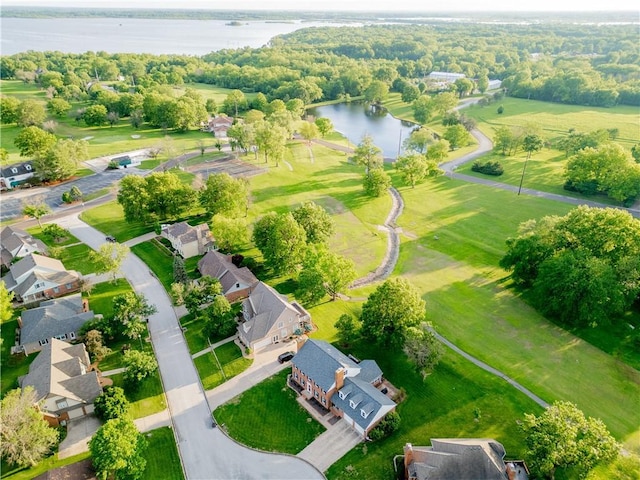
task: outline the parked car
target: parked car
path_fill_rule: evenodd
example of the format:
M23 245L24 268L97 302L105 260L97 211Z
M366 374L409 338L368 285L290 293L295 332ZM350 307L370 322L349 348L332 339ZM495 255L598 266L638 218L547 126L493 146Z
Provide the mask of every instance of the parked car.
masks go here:
M105 237L106 241L108 242L115 243L116 241L115 237L110 235L109 235Z
M288 351L283 353L278 356L278 362L282 364L283 363L291 360L295 355L295 353L290 351Z

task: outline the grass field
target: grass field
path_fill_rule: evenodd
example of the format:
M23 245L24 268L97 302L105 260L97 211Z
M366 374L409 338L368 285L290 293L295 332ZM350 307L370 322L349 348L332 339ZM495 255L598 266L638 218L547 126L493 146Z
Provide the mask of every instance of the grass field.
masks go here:
M163 411L167 406L158 371L140 382L138 390L134 392L127 391L124 385L122 374L118 374L107 377L113 380L115 386L119 386L125 390L125 394L130 403L129 410L132 419L140 418Z
M212 389L241 373L252 365L252 360L244 358L241 351L235 343L231 342L220 346L215 349L217 360L211 352L194 359L194 363L199 373L204 389L207 390Z
M143 261L150 268L168 293L173 282L173 255L166 247L156 240L151 240L132 246L131 251Z
M146 233L153 231L153 225L140 222L125 222L122 207L114 200L112 201L85 211L81 214L80 218L93 227L108 235L114 236L118 242L122 243L126 241Z
M48 471L84 460L90 457L90 452L85 452L80 454L62 459L58 459L57 454L52 455L40 462L36 466L29 468L25 468L9 466L2 462L1 467L1 476L0 478L14 480L31 480Z
M143 480L154 480L158 479L173 480L183 480L184 477L173 431L170 427L162 427L143 434L148 443L144 456L147 462L146 468L142 477Z
M284 371L266 380L215 410L214 415L219 425L223 425L231 437L245 445L262 450L296 454L317 437L325 428L312 419L309 415L295 400L296 394L286 386L286 377L289 371ZM255 427L260 424L260 428Z

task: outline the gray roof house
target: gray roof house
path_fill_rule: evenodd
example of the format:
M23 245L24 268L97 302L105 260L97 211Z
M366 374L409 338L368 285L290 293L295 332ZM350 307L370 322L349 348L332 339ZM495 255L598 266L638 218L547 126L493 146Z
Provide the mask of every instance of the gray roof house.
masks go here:
M292 359L292 373L290 379L300 387L301 394L308 399L313 398L326 409L341 417L355 430L366 439L368 434L387 414L395 409L396 403L376 387L382 383L382 371L374 360L356 361L338 350L327 342L316 340L307 340Z
M81 275L77 271L66 270L63 264L59 260L32 253L12 265L8 274L3 277L7 289L14 292L17 300L24 302L30 302L62 296L78 290L80 286Z
M431 439L431 446L420 447L407 443L404 448L405 479L410 480L518 480L527 480L529 471L522 460L504 461L506 452L502 444L493 439L481 438L482 439L446 438L444 439Z
M15 259L24 257L31 253L47 253L47 246L40 240L33 237L25 231L12 226L6 226L0 232L0 254L2 265L8 268Z
M251 350L256 351L269 345L283 341L289 337L299 335L310 329L311 325L311 318L309 313L300 305L296 302L290 303L285 295L281 295L273 288L262 282L258 282L249 295L243 302L243 321L238 327L238 336L240 341Z
M28 374L20 378L19 382L21 387L32 386L36 393L36 399L41 410L49 422L54 424L63 420L68 420L86 415L93 412L93 403L96 397L102 393L100 378L96 370L91 370L89 357L84 344L70 345L65 342L52 338L30 365Z
M209 276L219 280L222 288L222 292L230 303L242 298L246 298L251 292L254 287L258 284L258 280L247 267L238 268L232 261L230 255L225 255L216 251L209 251L202 257L198 263L198 270L204 276Z
M40 351L53 338L68 342L75 340L81 327L88 321L94 319L94 313L88 309L88 305L79 293L67 297L41 302L39 307L27 310L22 313L18 320L20 328L20 347L26 355Z
M27 161L21 163L10 165L0 169L0 190L11 189L24 182L34 176L34 169L31 161Z
M194 227L185 222L180 222L173 224L163 224L161 227L161 235L166 238L171 242L173 248L185 259L204 254L208 251L215 249L214 241L209 228L206 223L201 224Z

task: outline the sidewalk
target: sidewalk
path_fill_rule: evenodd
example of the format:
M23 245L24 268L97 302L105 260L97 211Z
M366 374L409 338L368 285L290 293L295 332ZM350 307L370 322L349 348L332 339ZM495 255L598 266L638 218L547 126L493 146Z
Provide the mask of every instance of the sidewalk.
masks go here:
M237 338L237 334L227 338L213 344L209 347L198 352L194 354L192 354L192 358L194 359L198 357L202 356L208 353L210 353L215 349L224 344L232 342Z

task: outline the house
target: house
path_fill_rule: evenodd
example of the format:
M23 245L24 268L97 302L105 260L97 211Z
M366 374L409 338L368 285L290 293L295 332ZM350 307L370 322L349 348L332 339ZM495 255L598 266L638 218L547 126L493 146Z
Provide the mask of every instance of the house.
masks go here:
M91 369L89 357L84 344L71 345L51 337L49 342L31 363L28 374L18 379L21 389L32 385L36 394L36 400L47 421L52 425L57 425L61 422L84 416L93 412L93 403L96 397L102 393L101 379L97 371Z
M88 309L88 302L82 298L80 293L65 297L41 302L39 307L23 311L17 322L20 328L20 339L19 346L26 355L40 351L45 346L49 344L49 339L54 338L62 341L69 342L77 339L78 332L83 325L94 318L94 313Z
M405 479L410 480L447 480L451 479L462 480L527 480L529 472L524 462L520 460L512 461L504 461L506 453L502 444L493 439L463 439L450 438L448 439L431 439L431 446L420 447L407 443L404 448Z
M382 382L382 371L374 360L366 360L359 362L341 352L325 341L307 340L292 359L292 371L290 379L299 389L302 396L308 399L312 398L325 409L342 418L365 439L369 433L389 412L396 409L396 404L377 388Z
M44 299L59 297L76 291L80 288L81 276L78 272L65 269L61 261L37 254L31 253L12 265L9 269L9 273L2 278L8 290L14 292L16 301L27 302L32 302Z
M251 292L248 298L243 301L243 321L238 327L238 336L241 343L252 350L256 351L269 345L283 341L287 338L311 330L311 318L309 313L300 305L296 302L289 303L286 296L279 294L276 290L262 282L258 282Z
M240 299L248 297L254 287L258 284L258 280L247 267L238 268L232 261L231 255L225 255L215 251L208 251L198 263L198 271L204 276L208 276L218 279L222 288L222 292L230 303L232 303Z
M212 235L206 223L193 227L186 222L171 224L163 224L161 227L161 235L166 238L171 242L173 248L185 259L204 254L208 251L215 249Z
M10 165L0 169L0 190L11 189L25 182L29 179L33 177L35 173L33 165L31 161L27 161L21 163Z
M223 138L227 137L227 132L229 128L233 125L234 119L231 117L224 115L219 115L215 117L210 119L209 119L208 123L203 126L203 130L213 133L216 138Z
M41 241L33 237L25 231L11 226L6 226L0 232L0 251L1 263L4 267L9 268L12 262L16 259L22 258L32 253L47 253L47 246Z
M466 77L466 75L461 73L443 72L438 71L434 71L428 74L426 79L434 82L453 83L457 80L461 79Z

